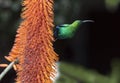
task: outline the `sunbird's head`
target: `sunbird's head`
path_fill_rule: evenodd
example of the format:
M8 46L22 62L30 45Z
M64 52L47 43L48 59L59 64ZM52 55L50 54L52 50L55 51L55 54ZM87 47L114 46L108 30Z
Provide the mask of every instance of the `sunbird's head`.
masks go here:
M76 27L80 25L81 24L81 20L78 20L74 21L71 25L71 26Z
M72 23L80 23L81 21L82 20L77 20Z
M86 22L90 23L88 22L95 22L92 20L77 20L75 21L71 24L73 27L81 25L83 23L88 23Z

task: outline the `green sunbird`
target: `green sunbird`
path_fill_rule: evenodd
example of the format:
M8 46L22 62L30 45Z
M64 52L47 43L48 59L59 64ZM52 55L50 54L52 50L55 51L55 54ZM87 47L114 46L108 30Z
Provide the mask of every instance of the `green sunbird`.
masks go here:
M95 22L92 20L86 20L80 21L82 20L77 20L75 21L71 24L65 24L57 26L56 27L54 33L55 38L58 39L65 39L72 38L75 34L75 33L81 24L88 22Z

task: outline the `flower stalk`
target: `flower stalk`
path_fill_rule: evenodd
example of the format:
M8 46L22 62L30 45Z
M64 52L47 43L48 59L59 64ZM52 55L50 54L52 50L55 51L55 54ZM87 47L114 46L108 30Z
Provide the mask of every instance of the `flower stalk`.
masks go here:
M23 11L21 15L21 16L23 20L19 27L19 28L17 31L15 42L11 51L8 56L5 57L8 61L13 62L12 65L16 59L20 60L18 64L15 64L15 68L17 72L17 76L16 83L53 83L54 79L56 75L56 61L58 61L58 56L54 51L53 45L52 43L54 42L53 33L53 29L54 25L53 22L54 18L53 7L54 1L52 0L23 0Z

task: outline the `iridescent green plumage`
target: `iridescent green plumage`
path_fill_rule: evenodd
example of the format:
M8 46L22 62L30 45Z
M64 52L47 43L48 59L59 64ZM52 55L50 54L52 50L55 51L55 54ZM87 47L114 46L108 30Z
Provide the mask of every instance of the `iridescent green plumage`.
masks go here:
M56 38L59 39L63 39L72 38L75 34L75 33L81 24L85 22L93 22L92 20L88 20L80 21L82 20L77 20L75 21L71 24L64 24L56 27L55 33L54 33Z

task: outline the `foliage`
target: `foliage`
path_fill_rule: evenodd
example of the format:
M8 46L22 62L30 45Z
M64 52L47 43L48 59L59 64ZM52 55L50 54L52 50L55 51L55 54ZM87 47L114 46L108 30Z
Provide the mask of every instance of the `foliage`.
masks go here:
M120 0L105 0L106 6L107 9L112 12L117 10L120 3Z
M116 60L112 61L111 67L112 67L111 73L107 75L103 75L94 70L88 69L83 67L79 65L69 63L63 62L60 63L60 73L61 71L60 77L57 82L58 83L77 83L81 82L86 83L119 83L120 81L120 62L119 60Z

